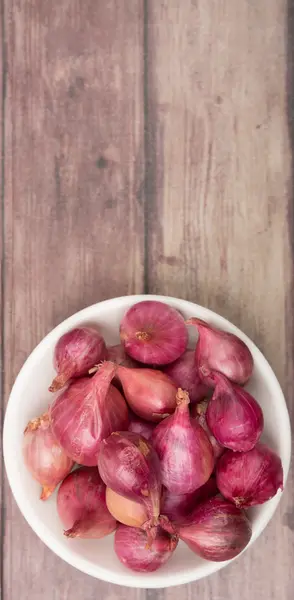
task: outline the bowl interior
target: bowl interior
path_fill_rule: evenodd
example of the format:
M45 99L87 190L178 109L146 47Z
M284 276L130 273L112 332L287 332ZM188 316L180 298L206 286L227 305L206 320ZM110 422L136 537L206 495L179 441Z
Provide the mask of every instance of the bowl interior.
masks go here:
M220 328L237 334L247 343L253 355L255 364L253 376L247 388L256 398L263 409L265 421L265 428L263 438L281 457L286 478L289 469L290 451L290 429L288 413L282 391L272 370L265 358L252 342L239 330L225 319L207 309L183 300L156 296L129 296L109 300L92 306L77 313L62 323L43 339L30 356L20 371L11 393L6 413L4 428L4 457L9 482L18 505L27 521L36 533L51 550L75 567L91 575L110 582L135 587L162 587L184 583L196 580L218 570L227 563L215 563L202 560L192 553L184 544L180 543L171 560L157 572L150 574L133 573L125 568L118 560L113 549L113 535L99 541L73 540L64 537L56 509L56 492L46 503L39 500L40 488L24 467L22 456L22 438L24 429L28 421L40 414L46 409L54 396L47 391L54 374L52 361L55 343L63 333L77 325L94 323L98 325L108 345L120 342L118 332L120 320L127 309L133 304L143 299L156 299L164 301L179 310L185 318L196 316L203 319ZM270 519L280 499L279 493L275 498L263 505L252 509L250 513L253 529L252 543L262 531ZM191 327L191 344L195 343L196 337L195 329Z

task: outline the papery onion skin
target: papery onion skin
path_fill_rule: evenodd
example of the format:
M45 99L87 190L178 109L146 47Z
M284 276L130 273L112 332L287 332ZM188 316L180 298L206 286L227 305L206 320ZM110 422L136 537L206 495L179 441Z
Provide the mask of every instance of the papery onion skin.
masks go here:
M29 422L24 432L23 447L23 455L26 466L34 478L41 484L42 488L40 499L45 500L52 494L56 487L71 470L74 464L72 460L61 447L54 436L51 427L48 413L44 413L43 415Z
M233 382L243 386L248 381L252 374L254 365L252 355L249 349L243 341L235 335L227 332L222 331L197 318L190 318L186 323L197 327L199 335L195 353L195 359L197 368L200 376L207 385L213 385L213 381L209 377L210 371L218 371L223 374Z
M158 519L160 510L161 486L160 469L158 458L150 443L144 437L132 432L115 432L105 440L101 444L98 457L98 468L101 476L107 487L109 487L117 493L131 500L142 501L147 509L148 518L154 520Z
M197 368L195 362L195 350L187 349L178 360L163 368L163 372L169 376L178 388L182 388L189 393L190 401L192 403L200 401L208 395L210 388L202 382Z
M143 503L128 499L107 487L106 490L106 503L109 511L117 521L125 525L133 527L142 527L148 520L148 514L145 506Z
M212 445L214 454L216 460L222 455L225 449L216 439L213 435L208 426L206 419L206 414L209 400L202 400L200 403L196 404L191 407L191 416L197 419L199 423L207 434Z
M158 527L154 538L151 545L149 543L148 538L145 532L137 528L129 527L122 525L118 525L115 535L114 549L119 559L125 566L134 571L141 572L153 572L165 564L172 555L178 543L178 537L175 535L171 535Z
M188 335L184 320L178 311L166 304L158 301L148 300L137 303L132 306L123 317L120 327L120 337L127 353L134 359L142 363L153 365L165 365L174 361L180 357L186 349L188 340Z
M138 434L144 437L145 439L150 440L152 436L152 434L156 425L156 423L152 422L148 422L141 419L132 413L130 411L129 418L129 424L128 431L130 431Z
M165 487L176 494L184 494L192 492L207 482L214 468L214 457L212 447L207 435L203 429L195 419L191 419L189 412L189 397L187 393L179 389L176 397L177 407L175 413L160 423L154 430L152 437L152 443L159 457L161 471L162 481Z
M78 327L64 334L59 340L56 345L54 353L54 362L57 372L57 374L48 390L54 393L66 385L70 379L87 375L89 370L96 364L105 358L106 354L106 348L104 340L100 333L96 329L89 327Z
M113 346L107 347L106 354L108 362L109 361L116 363L116 364L130 368L135 368L139 366L137 362L132 359L125 351L123 344L119 344Z
M129 369L118 365L116 372L122 385L125 397L128 404L134 413L140 417L149 421L158 422L174 412L176 405L176 394L177 388L170 378L165 374L160 371L146 368L139 369Z
M253 449L248 452L236 453L228 449L218 462L216 473L218 487L223 496L241 508L247 508L258 504L262 504L274 497L278 490L283 488L283 470L280 457L267 446L259 442Z
M252 532L250 523L245 514L245 513L229 502L218 497L210 499L196 507L190 516L188 522L178 528L179 537L188 545L191 550L204 559L216 562L230 560L237 556L247 545L251 538Z
M115 372L115 366L111 363L103 363L93 378L84 378L73 381L69 387L55 400L50 409L50 416L53 432L58 442L75 462L87 466L95 466L97 462L97 454L101 441L117 429L128 429L128 411L126 403L119 391L110 384Z
M215 372L210 375L215 383L215 387L213 397L209 402L206 414L207 425L218 442L225 447L239 452L251 450L257 443L263 430L264 422L262 410L256 400L244 389L232 383L222 374Z
M177 524L181 524L185 522L192 511L197 505L206 500L215 496L219 493L216 483L216 479L212 476L205 484L193 492L187 494L177 495L166 489L163 490L161 505L161 512L169 518L170 522Z
M105 485L101 479L97 467L81 467L73 472L65 478L58 491L57 500L57 508L59 516L65 528L64 535L67 537L78 537L88 539L99 539L113 532L117 525L116 521L110 513L107 507L105 498L106 490Z

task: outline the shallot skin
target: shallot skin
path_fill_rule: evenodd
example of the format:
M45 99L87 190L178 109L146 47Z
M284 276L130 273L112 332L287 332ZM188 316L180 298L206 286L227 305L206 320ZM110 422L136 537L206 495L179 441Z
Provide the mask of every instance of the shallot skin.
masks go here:
M190 401L192 403L200 401L208 395L210 388L202 382L197 368L195 362L195 350L189 349L183 353L179 359L167 366L163 368L163 372L169 376L178 388L182 388L189 393Z
M62 483L58 491L57 500L57 508L59 516L65 528L64 535L73 538L78 537L88 539L99 539L113 532L116 527L116 521L107 508L105 498L106 490L105 485L102 481L98 471L97 467L81 467L70 474Z
M106 490L106 503L109 511L117 521L125 525L133 527L142 527L145 522L148 521L148 514L146 508L143 503L128 499L107 487Z
M242 511L228 501L217 497L208 500L196 508L190 516L188 522L178 528L179 537L188 545L191 550L204 559L216 562L230 560L237 556L247 545L251 538L252 532L250 523L243 511Z
M117 493L131 500L139 501L143 502L147 509L149 519L159 518L161 491L161 485L160 470L158 458L150 443L144 437L132 432L115 432L102 442L100 448L98 458L98 468L101 476L105 484Z
M150 440L152 436L152 434L156 425L156 423L152 422L148 422L141 419L135 415L131 413L130 412L129 419L129 424L128 431L130 431L138 434L144 437L145 439Z
M164 485L168 490L177 494L184 494L192 492L207 482L214 468L214 457L212 447L207 435L203 429L195 419L191 419L188 406L189 402L189 397L187 393L179 389L176 397L177 405L175 413L157 425L152 436L152 443L159 457L161 470L162 481Z
M59 443L76 463L88 466L97 466L97 454L102 440L107 437L114 431L128 427L128 411L125 400L118 390L110 384L115 370L111 363L103 363L93 378L83 378L73 381L68 388L64 390L51 406L50 411L50 416L53 432Z
M125 351L124 346L121 344L111 346L106 348L106 359L115 363L119 365L124 366L130 368L135 368L139 366L137 362L132 359Z
M218 462L216 473L218 487L223 496L241 508L247 508L258 504L262 504L274 497L278 490L283 488L283 470L281 460L279 456L264 444L258 443L253 449L247 452L236 453L228 449Z
M187 519L189 515L197 505L206 500L215 496L219 493L216 483L216 479L212 476L205 484L193 492L186 494L182 494L178 495L173 493L166 489L163 490L161 505L161 511L172 523L179 524L183 524Z
M171 535L158 527L154 539L150 545L146 533L138 528L128 527L124 525L119 525L116 531L115 536L114 549L119 559L125 566L134 571L141 572L153 572L158 569L167 562L172 555L177 545L178 541L177 535Z
M263 430L264 422L262 410L255 398L248 393L244 388L232 383L222 374L215 372L211 374L215 384L214 394L209 402L206 414L206 418L209 428L216 439L221 445L238 452L247 451L251 450L257 443Z
M208 436L210 441L213 448L214 455L216 460L222 455L225 450L224 446L219 443L213 435L208 426L206 418L206 414L209 400L202 400L199 404L194 404L191 408L191 416L197 419L199 424L200 424Z
M121 321L120 330L120 337L127 353L134 359L142 363L153 365L166 365L176 360L186 350L188 339L188 333L185 325L185 321L178 311L166 304L158 301L149 300L136 303L126 313Z
M176 395L177 387L167 375L159 370L144 368L129 369L121 366L117 366L116 373L122 385L125 397L128 404L134 413L140 417L149 421L158 422L174 412L176 405Z
M40 499L45 500L51 495L56 487L71 470L73 466L73 461L66 453L56 440L51 427L48 412L43 415L29 422L24 432L23 447L23 455L26 466L32 475L42 486L42 491Z
M209 385L213 384L209 376L210 371L218 371L223 374L233 382L243 386L248 381L252 374L254 365L252 355L249 349L243 341L235 335L227 332L222 331L197 318L190 318L186 323L197 327L199 335L195 353L195 359L199 374L203 381Z
M56 345L54 355L54 361L57 372L57 374L48 390L52 392L57 391L66 385L70 379L87 375L89 370L95 365L105 358L106 348L104 340L100 333L96 329L89 327L78 327L64 334L59 340Z

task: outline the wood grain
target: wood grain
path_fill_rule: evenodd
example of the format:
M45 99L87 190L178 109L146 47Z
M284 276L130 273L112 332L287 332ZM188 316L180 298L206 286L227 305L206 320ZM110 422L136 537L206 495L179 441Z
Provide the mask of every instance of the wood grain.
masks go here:
M292 202L290 148L287 118L287 6L285 0L237 1L224 0L156 1L148 2L148 69L149 161L152 177L148 230L149 239L148 272L149 291L187 298L216 310L240 326L258 345L268 358L284 388L292 416L294 412L293 381L293 290L292 234L289 208ZM216 598L249 598L290 600L293 594L294 525L294 479L292 470L281 507L265 533L249 551L222 573L184 589L187 597ZM177 598L179 589L166 590L165 598Z
M1 155L0 170L0 234L0 433L2 433L2 426L4 409L2 400L3 398L3 379L4 367L3 326L4 316L3 307L3 290L4 274L3 270L4 254L4 250L3 235L4 231L3 214L4 192L4 103L5 83L6 75L4 65L5 65L4 44L4 23L3 4L1 0L0 5L0 116L0 151ZM0 466L0 551L2 556L3 525L4 519L4 488L3 484L4 478L4 467L2 459L2 435L0 435L0 451L1 455ZM3 576L3 565L1 559L0 570L0 589L2 588Z
M77 310L105 298L143 291L143 204L142 183L144 179L143 58L143 30L142 3L138 0L80 1L14 0L6 3L5 21L7 44L8 82L6 109L5 208L5 390L6 400L17 372L33 347L52 327ZM24 521L5 485L6 514L4 548L4 600L16 600L29 596L31 600L67 600L71 598L105 598L113 600L124 590L94 580L68 566L47 549ZM136 591L127 590L128 597L134 600L139 597Z
M293 1L277 0L107 0L98 3L93 0L4 0L8 74L5 108L5 258L1 306L3 310L5 357L5 402L19 368L38 341L60 321L82 307L110 296L146 291L184 297L214 309L233 321L252 337L271 362L285 391L292 419L294 415L293 238L293 209L291 147L294 143L294 114ZM5 482L5 524L2 520L3 600L60 600L123 599L137 600L192 599L289 600L293 598L294 520L294 478L292 469L285 495L276 516L253 548L228 568L205 580L185 587L157 591L120 588L91 579L66 565L45 547L24 522Z

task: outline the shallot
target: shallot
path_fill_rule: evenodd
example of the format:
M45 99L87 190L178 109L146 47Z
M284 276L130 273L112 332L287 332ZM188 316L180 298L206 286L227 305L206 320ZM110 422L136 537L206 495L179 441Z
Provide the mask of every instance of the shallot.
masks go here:
M210 371L218 371L223 374L232 381L241 385L245 384L252 374L253 368L253 358L249 349L243 341L235 335L227 332L222 331L197 318L192 318L187 321L187 324L195 325L198 329L199 337L196 348L195 357L197 369L204 382L210 385L214 383L210 378Z
M174 414L162 421L154 430L152 437L152 442L160 460L161 474L163 483L167 489L177 494L184 494L192 492L206 483L210 476L214 467L214 458L212 446L205 432L195 419L191 419L189 412L189 394L179 389L176 396L177 407Z
M224 375L215 372L210 374L215 384L214 394L208 405L206 416L207 423L213 435L220 444L235 451L248 451L252 449L259 439L263 429L264 422L261 408L255 399L243 388L230 382Z
M117 389L110 384L115 372L115 365L106 362L101 365L93 378L83 378L72 382L70 386L55 400L50 409L50 415L53 432L58 442L71 458L81 465L92 466L97 465L97 453L102 440L107 437L114 431L128 428L128 411L125 400Z
M258 443L253 449L248 452L244 452L236 453L228 449L218 462L216 474L217 478L217 484L222 495L236 504L236 506L244 508L258 504L262 504L273 497L279 489L283 490L283 470L281 460L279 456L264 444Z
M145 505L140 502L126 498L107 487L106 490L106 503L109 511L117 521L126 525L134 527L142 527L148 520L148 514Z
M41 499L45 500L49 497L60 482L71 470L74 464L72 460L58 443L53 435L49 419L48 412L29 422L24 432L23 447L23 453L25 464L35 480L36 480L42 485Z
M158 301L154 301L146 300L138 303L132 306L123 317L120 327L120 337L127 353L134 359L140 362L152 365L165 365L174 361L180 357L187 348L188 335L184 320L178 311L166 304Z
M172 535L158 527L153 540L150 545L146 533L140 529L119 524L115 534L115 540L114 545L115 551L120 561L127 567L135 571L142 572L153 572L166 563L173 553L177 545L178 541L177 535Z
M147 420L156 422L160 421L170 414L174 412L176 404L175 400L177 388L170 378L165 374L160 371L146 368L131 369L118 365L116 369L116 373L122 385L125 397L130 407L136 415Z
M57 372L57 374L48 390L54 392L62 388L70 379L87 375L89 370L96 364L105 358L106 348L104 340L100 333L95 329L91 327L78 327L64 334L59 340L56 345L54 355L54 361Z
M176 495L166 489L163 492L161 507L161 512L168 517L169 520L173 523L181 523L185 522L189 515L196 506L202 502L218 494L218 490L215 478L211 477L205 484L193 492L186 494Z
M174 362L164 368L163 370L174 382L178 388L182 388L189 393L190 401L191 403L198 402L204 398L209 394L210 388L202 382L195 361L195 350L189 349L184 352L181 357Z
M73 472L65 478L58 491L57 500L57 508L59 516L65 528L64 534L68 537L92 538L99 539L109 534L115 530L116 526L116 521L110 513L106 505L105 496L105 486L100 477L97 467L81 467Z
M221 456L225 449L216 439L213 435L209 428L207 424L206 415L209 400L204 400L199 403L192 406L191 411L191 415L197 419L199 424L201 425L207 434L212 445L214 454L216 460Z
M228 501L218 497L210 499L196 507L189 517L189 522L185 523L178 528L179 537L186 543L193 552L205 559L213 561L224 561L229 560L235 557L247 546L251 538L251 526L249 521L243 512Z
M158 458L150 443L144 438L136 433L128 432L115 432L101 443L98 459L98 466L100 474L107 487L109 487L115 492L131 500L140 501L145 505L148 515L148 519L155 523L159 516L160 509L161 487L160 470Z

